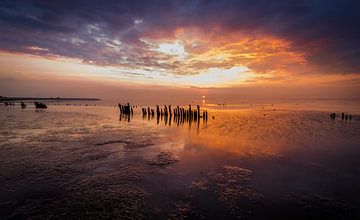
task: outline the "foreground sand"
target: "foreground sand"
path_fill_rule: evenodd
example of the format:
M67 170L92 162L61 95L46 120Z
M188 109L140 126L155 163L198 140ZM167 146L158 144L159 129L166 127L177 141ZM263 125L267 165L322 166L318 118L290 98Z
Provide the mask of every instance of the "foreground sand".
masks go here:
M36 111L30 108L24 110L1 107L0 150L0 218L32 218L69 219L90 218L153 219L260 219L273 217L279 219L340 219L359 218L360 154L360 127L359 118L356 114L352 121L330 120L327 111L287 110L264 108L241 110L210 110L211 116L208 122L172 124L145 118L136 113L130 121L119 121L117 108L107 107L74 107L54 106L44 111Z

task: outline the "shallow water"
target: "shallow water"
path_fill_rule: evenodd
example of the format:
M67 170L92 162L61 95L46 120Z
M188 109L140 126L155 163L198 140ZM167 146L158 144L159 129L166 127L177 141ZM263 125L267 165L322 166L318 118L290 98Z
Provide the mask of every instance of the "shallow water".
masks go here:
M0 218L29 218L72 219L86 218L155 219L257 219L269 218L286 219L340 219L359 218L360 174L360 118L357 114L357 106L339 102L324 104L291 102L291 104L249 103L226 106L208 105L209 117L208 121L178 123L173 119L169 120L142 117L139 107L129 121L123 117L119 120L118 108L103 106L82 106L50 105L48 109L38 111L30 106L23 110L17 107L0 106ZM329 111L342 111L342 108L354 115L352 121L330 120Z

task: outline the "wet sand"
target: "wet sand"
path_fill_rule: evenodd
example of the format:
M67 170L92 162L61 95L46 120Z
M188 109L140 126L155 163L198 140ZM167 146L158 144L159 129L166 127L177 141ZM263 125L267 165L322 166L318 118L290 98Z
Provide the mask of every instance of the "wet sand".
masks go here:
M353 121L330 120L328 111L318 111L302 109L275 109L270 106L245 109L209 109L210 116L208 122L171 124L142 117L138 108L130 121L119 119L118 109L113 107L50 106L48 110L38 111L30 107L25 109L1 106L0 153L0 219L25 219L29 218L50 219L270 219L355 219L360 217L360 176L360 124L358 115L354 115Z

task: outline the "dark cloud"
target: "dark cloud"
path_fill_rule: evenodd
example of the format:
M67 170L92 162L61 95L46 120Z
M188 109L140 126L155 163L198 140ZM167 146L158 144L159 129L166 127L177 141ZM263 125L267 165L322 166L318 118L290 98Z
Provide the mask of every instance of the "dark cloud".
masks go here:
M46 56L62 56L82 59L85 62L100 65L108 65L123 66L129 68L145 68L166 70L173 68L181 68L181 64L171 61L171 58L152 50L149 45L140 40L144 38L172 38L177 27L196 27L205 32L211 32L214 27L219 28L219 34L235 32L239 32L254 36L271 35L290 41L292 45L291 50L305 54L308 62L317 66L324 72L341 73L360 73L360 63L357 59L360 55L360 1L336 1L322 0L316 1L294 0L272 1L264 0L242 1L238 0L230 1L187 1L183 0L173 1L120 1L116 0L68 1L3 0L0 4L0 49L6 51L30 53ZM162 61L170 62L158 62L160 55Z

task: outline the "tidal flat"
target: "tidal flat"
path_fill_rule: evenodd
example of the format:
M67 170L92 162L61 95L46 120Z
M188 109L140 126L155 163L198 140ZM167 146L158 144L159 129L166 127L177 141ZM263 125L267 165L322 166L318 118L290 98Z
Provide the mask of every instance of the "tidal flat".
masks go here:
M0 106L0 219L271 219L360 219L360 118L357 111L351 121L333 120L329 118L330 111L325 109L300 108L297 104L290 108L259 104L248 108L232 108L208 107L209 119L191 123L178 123L172 119L168 120L142 117L138 107L130 120L119 120L119 108L111 106L77 106L51 105L45 110L36 110L32 107L22 108Z

